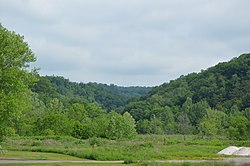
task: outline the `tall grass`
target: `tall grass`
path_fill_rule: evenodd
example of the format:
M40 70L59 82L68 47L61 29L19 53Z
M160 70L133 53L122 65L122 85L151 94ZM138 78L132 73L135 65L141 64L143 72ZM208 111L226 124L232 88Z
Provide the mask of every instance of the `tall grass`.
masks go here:
M216 153L229 145L244 146L250 146L250 141L235 141L224 138L220 138L202 137L190 135L140 135L132 140L110 140L99 138L93 138L86 140L82 140L70 137L51 136L49 137L13 137L5 140L2 144L3 148L11 150L15 150L39 152L47 152L65 154L86 159L97 160L124 160L128 162L134 161L155 160L187 159L217 159L225 156L217 155Z

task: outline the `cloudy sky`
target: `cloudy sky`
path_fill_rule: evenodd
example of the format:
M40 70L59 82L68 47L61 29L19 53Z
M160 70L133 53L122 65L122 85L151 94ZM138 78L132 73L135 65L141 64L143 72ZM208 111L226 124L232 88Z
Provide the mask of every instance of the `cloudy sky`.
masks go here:
M138 85L148 86L157 85L191 72L198 72L220 62L229 60L243 53L250 52L250 0L245 0L0 0L0 22L7 28L23 35L37 57L37 62L32 66L41 67L40 75L59 75L77 82L87 82L112 83L125 86Z

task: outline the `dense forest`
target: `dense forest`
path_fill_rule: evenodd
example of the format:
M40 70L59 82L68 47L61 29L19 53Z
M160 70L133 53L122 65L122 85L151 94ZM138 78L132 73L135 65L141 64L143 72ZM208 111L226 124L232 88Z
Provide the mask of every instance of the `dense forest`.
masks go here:
M171 134L173 133L188 134L221 135L227 135L234 138L245 138L250 136L250 68L250 54L244 54L236 58L235 58L228 62L220 63L217 65L206 70L203 70L199 73L192 73L185 76L181 76L177 79L153 88L150 92L142 97L137 101L129 103L119 110L121 112L128 112L137 120L137 131L140 133L150 133L161 134L166 133Z
M93 103L99 106L108 111L114 110L126 104L131 100L135 100L139 97L149 92L153 88L147 87L125 87L117 86L113 84L110 85L97 83L86 83L88 84L71 82L69 80L62 77L56 76L38 76L39 80L36 85L32 87L32 92L39 93L41 98L44 102L50 98L81 98L85 99L89 103Z
M40 76L37 69L29 70L29 63L33 62L37 59L22 36L8 30L0 25L0 140L3 136L18 135L22 136L43 135L70 135L74 137L84 139L92 137L101 137L111 139L130 138L134 137L137 133L144 134L196 134L210 136L222 135L237 139L250 139L250 54L244 54L227 62L221 63L199 73L193 73L186 76L181 76L177 79L152 88L148 87L121 87L114 85L110 85L94 83L76 83L62 77L56 76Z

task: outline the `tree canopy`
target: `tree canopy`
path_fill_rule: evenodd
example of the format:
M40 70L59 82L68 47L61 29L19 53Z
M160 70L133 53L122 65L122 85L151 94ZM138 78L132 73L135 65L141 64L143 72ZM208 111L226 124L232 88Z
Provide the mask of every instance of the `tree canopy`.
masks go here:
M29 91L29 86L36 80L34 76L34 72L28 71L29 63L36 60L35 56L29 47L29 45L25 42L23 37L15 33L10 31L5 28L0 24L0 135L6 135L8 131L7 132L8 127L12 125L11 120L12 118L16 118L20 115L21 111L27 107L27 101L28 97L27 94Z

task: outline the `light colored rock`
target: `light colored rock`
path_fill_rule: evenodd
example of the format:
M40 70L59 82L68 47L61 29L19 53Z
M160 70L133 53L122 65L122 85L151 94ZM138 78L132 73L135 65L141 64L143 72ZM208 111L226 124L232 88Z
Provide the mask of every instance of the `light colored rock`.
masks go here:
M250 148L243 147L233 153L233 155L246 156L250 156Z
M239 148L235 146L230 146L226 148L217 153L217 154L228 155L233 155L233 153L234 153L240 149L241 148Z
M244 156L250 156L250 148L243 147L239 147L239 148L235 146L230 146L226 148L217 153L217 154L228 155Z

